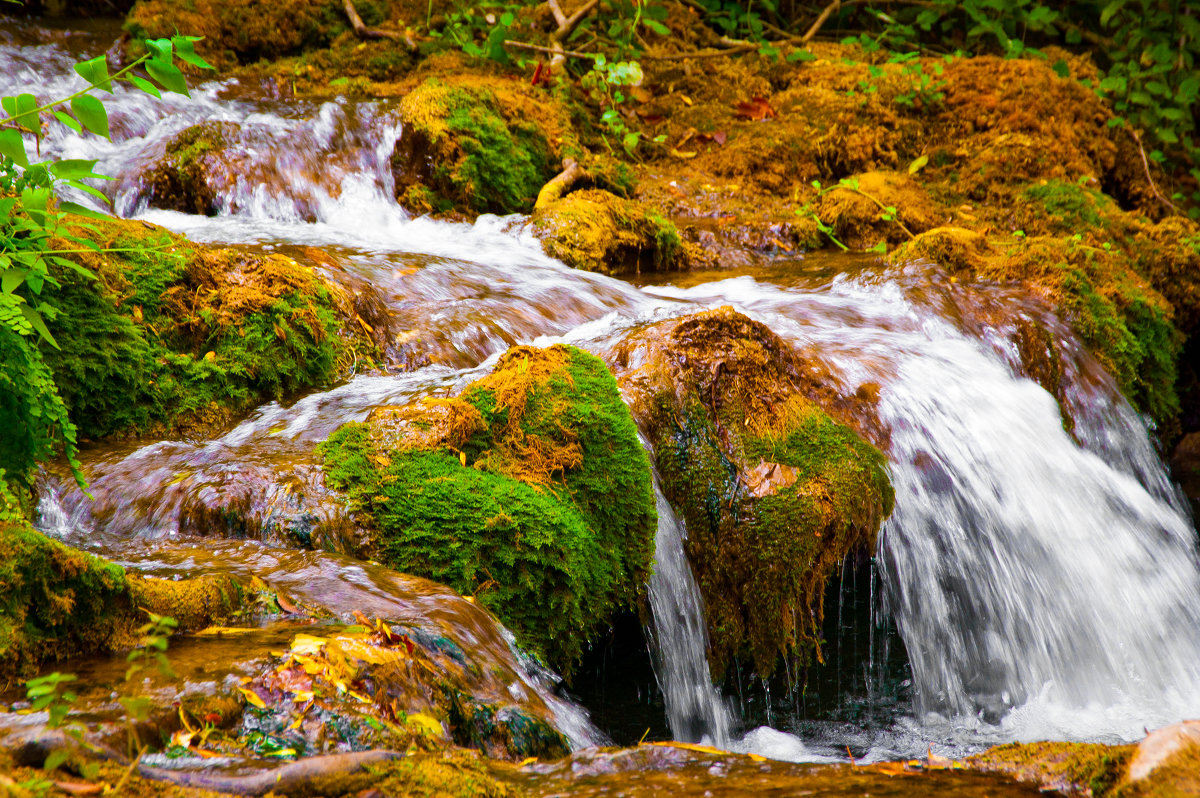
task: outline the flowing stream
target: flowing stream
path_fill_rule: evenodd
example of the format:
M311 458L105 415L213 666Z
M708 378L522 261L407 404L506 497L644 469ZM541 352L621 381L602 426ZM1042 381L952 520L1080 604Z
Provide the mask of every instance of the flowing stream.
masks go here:
M785 259L751 272L679 275L674 285L638 285L568 269L545 255L517 218L482 217L472 225L409 218L391 199L390 153L401 129L388 103L271 101L229 81L161 101L119 90L109 105L115 143L56 134L43 143L43 154L98 159L117 210L185 233L196 240L274 249L318 245L337 262L323 267L329 279L373 287L401 338L427 346L437 362L390 376L359 375L288 404L265 404L217 438L97 447L84 454L95 502L51 474L45 480L41 525L47 532L154 573L254 573L342 614L354 608L473 629L466 636L507 664L522 688L538 692L577 747L603 739L578 709L554 695L517 655L498 625L439 591L383 569L327 552L292 550L297 544L335 551L354 550L355 528L324 487L312 447L345 421L363 419L373 406L453 391L478 376L511 344L567 341L603 355L630 330L647 323L726 303L765 323L825 370L843 395L876 384L897 503L876 552L882 611L893 619L909 655L912 699L885 722L805 736L800 718L767 708L768 725L757 727L712 686L704 656L703 610L682 549L683 528L660 493L657 567L650 586L651 637L672 734L787 759L818 761L841 756L848 741L874 759L968 750L996 741L1055 738L1113 741L1141 738L1143 730L1200 713L1200 577L1195 532L1140 419L1070 332L1044 306L1013 288L951 281L932 263L890 269L856 258ZM189 125L214 118L237 126L214 218L152 209L141 174L162 155L167 139ZM56 44L30 45L28 30L0 45L0 93L13 94L34 83L57 97L82 87L69 66L94 39L58 35ZM1046 330L1060 352L1063 390L1058 400L1024 374L1019 345L1022 324Z

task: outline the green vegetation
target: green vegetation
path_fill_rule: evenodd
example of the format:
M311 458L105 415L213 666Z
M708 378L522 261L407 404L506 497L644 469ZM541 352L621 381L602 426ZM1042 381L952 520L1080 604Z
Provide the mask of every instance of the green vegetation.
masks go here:
M345 424L321 446L329 485L348 493L353 505L374 528L375 556L397 569L430 577L476 598L516 632L521 643L567 673L582 653L586 639L619 608L630 607L642 592L652 560L656 516L648 461L614 380L602 361L576 348L558 345L544 350L518 346L502 357L492 374L468 386L459 398L377 410L365 424Z

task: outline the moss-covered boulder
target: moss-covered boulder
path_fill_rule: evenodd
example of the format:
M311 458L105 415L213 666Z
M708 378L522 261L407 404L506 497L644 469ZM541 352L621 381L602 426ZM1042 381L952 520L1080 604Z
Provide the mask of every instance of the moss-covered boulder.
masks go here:
M338 35L351 29L342 4L336 0L285 0L265 4L258 0L138 0L127 16L125 26L133 40L168 37L182 31L203 38L195 47L214 67L223 68L284 56L327 45ZM357 0L355 6L367 24L377 24L387 16L388 1Z
M546 253L574 268L614 275L635 274L645 271L667 271L681 268L684 263L683 246L678 232L672 223L650 208L634 200L623 199L603 190L591 189L573 193L534 212L530 220L532 231L542 242Z
M185 129L167 142L163 158L145 174L144 179L148 187L147 198L151 207L203 215L216 215L219 209L217 201L222 189L231 185L237 170L230 167L226 151L230 138L236 134L238 126L229 122L206 122Z
M263 401L333 380L362 334L342 320L354 317L350 299L320 276L312 266L289 256L193 245L184 238L148 224L113 219L80 231L113 251L75 256L97 279L54 266L58 287L47 284L42 296L61 311L48 324L61 349L47 348L42 352L81 438L171 430L203 430Z
M403 98L399 105L404 127L391 159L397 199L415 213L461 211L474 214L486 212L503 214L530 211L541 188L559 169L564 141L571 138L570 123L565 110L541 92L513 81L473 77L428 79Z
M208 576L179 581L152 579L128 573L123 568L50 539L21 522L0 522L0 684L31 674L40 664L80 654L110 653L134 646L138 641L137 629L146 622L145 610L176 618L182 630L199 628L230 615L242 606L242 589L231 578Z
M770 675L780 655L818 653L825 583L848 553L872 547L879 526L892 509L893 493L885 471L883 455L847 426L837 422L805 395L802 363L789 346L766 327L726 307L656 325L625 340L614 353L622 383L642 428L650 435L666 494L688 525L687 551L705 602L710 634L710 660L718 679L735 656L749 656L761 676Z
M556 345L549 348L515 347L502 357L491 374L469 385L458 397L376 409L365 423L344 424L322 445L327 483L348 493L354 509L371 528L371 556L398 569L442 581L465 595L472 595L515 631L521 643L566 673L579 658L588 637L617 609L631 606L643 591L652 559L656 517L648 459L612 376L601 360L575 347Z

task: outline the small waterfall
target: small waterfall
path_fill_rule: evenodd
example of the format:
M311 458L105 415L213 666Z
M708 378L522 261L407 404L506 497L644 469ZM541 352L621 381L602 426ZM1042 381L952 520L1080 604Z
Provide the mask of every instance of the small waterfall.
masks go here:
M685 528L664 495L655 475L655 488L658 523L655 541L654 570L649 583L649 598L652 616L649 633L659 684L664 694L667 717L673 736L680 740L694 742L707 738L714 745L724 747L730 744L732 720L730 709L713 685L707 658L707 632L702 599L683 548Z

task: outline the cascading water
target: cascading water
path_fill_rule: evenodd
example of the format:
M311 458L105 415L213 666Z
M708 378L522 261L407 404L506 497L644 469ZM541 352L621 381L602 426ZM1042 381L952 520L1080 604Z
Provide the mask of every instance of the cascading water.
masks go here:
M344 421L362 418L372 405L440 393L468 380L511 343L564 340L604 353L635 325L729 303L771 327L828 370L846 396L869 384L879 385L878 420L888 431L897 509L883 531L878 552L888 601L909 652L920 715L873 731L872 757L920 755L931 742L964 744L1043 736L1088 739L1135 738L1147 727L1200 713L1200 578L1192 528L1137 417L1063 324L1017 292L987 285L953 284L928 264L889 270L850 262L837 278L793 260L755 278L722 279L689 288L635 288L610 278L573 271L545 257L516 221L484 217L472 226L411 219L392 202L388 156L399 129L383 104L342 102L313 105L216 99L237 87L214 84L162 103L120 91L110 104L115 143L52 135L42 152L102 160L98 170L114 175L116 207L204 240L272 247L315 244L336 253L342 267L328 276L373 282L399 328L437 337L441 362L397 379L361 376L288 406L267 405L220 438L87 453L96 504L61 486L46 493L44 525L92 530L91 546L133 564L148 535L176 571L195 566L221 544L167 540L187 531L187 507L198 503L264 519L284 505L332 523L308 504L290 505L297 488L320 484L311 446ZM686 607L696 596L680 543L682 530L660 498L659 563L650 597L673 733L797 760L840 752L831 740L806 740L816 751L779 732L760 728L738 742L706 673L702 626ZM233 146L243 170L227 176L215 219L147 209L141 174L183 127L212 118L237 124ZM81 87L61 46L19 47L0 46L0 91L11 93L34 80L58 97ZM1063 354L1061 405L1074 422L1068 435L1056 399L1022 374L1013 324L1022 321L1042 326ZM246 494L246 469L256 469L259 492ZM331 559L316 569L353 569L347 561ZM231 562L248 555L220 549Z

